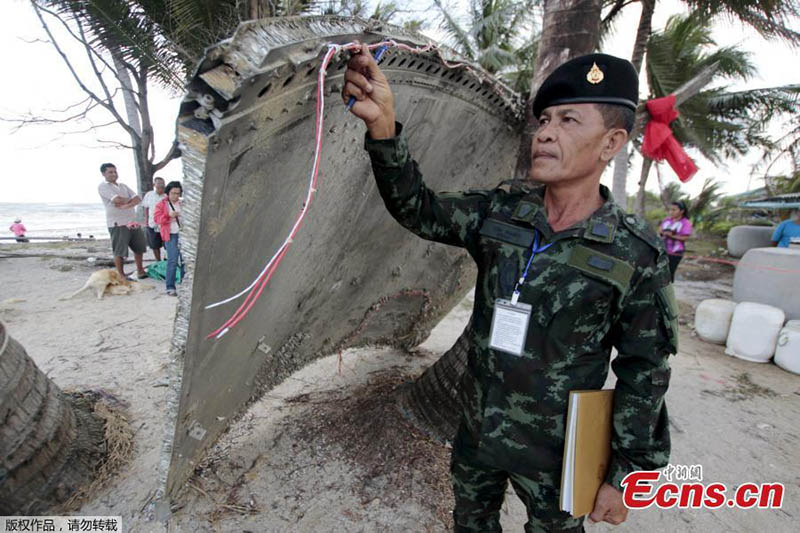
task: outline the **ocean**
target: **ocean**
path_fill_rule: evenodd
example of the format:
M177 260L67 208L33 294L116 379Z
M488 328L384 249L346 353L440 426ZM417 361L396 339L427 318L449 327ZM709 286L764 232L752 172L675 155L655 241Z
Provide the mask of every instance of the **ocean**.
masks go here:
M20 218L28 231L26 237L46 237L51 238L76 237L79 232L84 239L92 235L98 239L108 239L109 235L105 220L105 212L102 203L0 203L0 237L14 237L9 228L16 218ZM1 244L15 241L0 240Z

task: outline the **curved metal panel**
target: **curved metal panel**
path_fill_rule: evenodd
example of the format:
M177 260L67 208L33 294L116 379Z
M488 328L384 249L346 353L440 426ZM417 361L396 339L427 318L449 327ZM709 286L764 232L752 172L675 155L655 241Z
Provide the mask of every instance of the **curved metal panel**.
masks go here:
M376 42L388 37L412 46L426 45L422 38L401 29L350 18L316 17L254 21L240 27L233 38L209 49L192 82L177 124L183 153L185 200L181 243L189 274L180 291L173 344L171 410L175 432L166 439L161 474L167 495L173 495L191 473L200 456L251 400L312 360L350 345L382 342L412 344L425 336L438 319L460 300L474 278L472 262L461 249L425 242L406 231L388 215L378 194L363 145L364 125L346 112L339 96L347 57L337 57L326 72L323 152L317 195L296 239L256 305L241 323L218 341L204 338L231 315L241 301L210 309L204 307L238 292L255 278L290 230L305 199L314 151L315 94L320 60L329 43ZM431 187L442 191L493 186L512 175L522 110L515 94L475 67L447 68L440 53L415 54L390 47L381 64L394 89L398 119L405 124L411 150Z

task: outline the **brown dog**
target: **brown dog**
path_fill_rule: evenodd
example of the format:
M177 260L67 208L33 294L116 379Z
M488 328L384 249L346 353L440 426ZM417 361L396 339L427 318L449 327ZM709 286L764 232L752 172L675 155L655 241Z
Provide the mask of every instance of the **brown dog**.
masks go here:
M72 298L82 292L88 290L94 290L98 299L102 299L106 291L112 294L129 294L131 290L131 285L130 281L124 278L114 269L109 268L96 271L92 273L84 286L72 294L60 299L64 300Z

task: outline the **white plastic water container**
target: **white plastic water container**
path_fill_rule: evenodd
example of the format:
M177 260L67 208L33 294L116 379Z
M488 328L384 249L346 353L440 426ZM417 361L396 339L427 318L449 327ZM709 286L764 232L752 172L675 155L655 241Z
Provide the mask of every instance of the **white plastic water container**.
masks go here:
M785 319L785 314L781 309L763 304L748 302L741 302L735 308L727 340L725 353L752 362L766 363L774 355L779 335Z
M778 338L774 361L779 366L785 370L796 374L800 374L800 320L792 320L787 322L781 331Z
M800 250L778 247L754 248L747 251L736 267L733 285L732 300L739 302L753 302L773 306L783 310L788 320L800 319L800 254Z
M730 229L727 236L727 247L729 254L734 257L741 257L749 250L753 248L771 247L771 237L774 231L775 227L741 225L743 226L736 226Z
M694 322L695 330L700 338L704 341L719 344L725 344L727 339L734 311L737 305L735 302L723 299L708 299L701 302L696 309Z

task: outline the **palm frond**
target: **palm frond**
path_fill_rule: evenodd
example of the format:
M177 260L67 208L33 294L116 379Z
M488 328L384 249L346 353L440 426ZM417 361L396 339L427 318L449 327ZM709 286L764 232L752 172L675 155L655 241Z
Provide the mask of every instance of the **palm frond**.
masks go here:
M440 28L445 31L451 41L453 48L466 57L471 60L475 60L475 52L468 32L464 30L452 14L449 9L444 6L442 0L433 0L434 4L438 9L442 18Z
M701 190L698 195L688 201L686 205L689 206L689 214L693 222L699 221L722 195L720 191L722 183L718 182L712 178L707 178L704 182Z
M715 16L722 15L730 19L737 20L751 27L766 38L779 38L795 46L800 44L800 32L797 31L800 14L800 4L795 0L728 0L721 2L717 0L685 0L691 9L699 16L708 19Z

